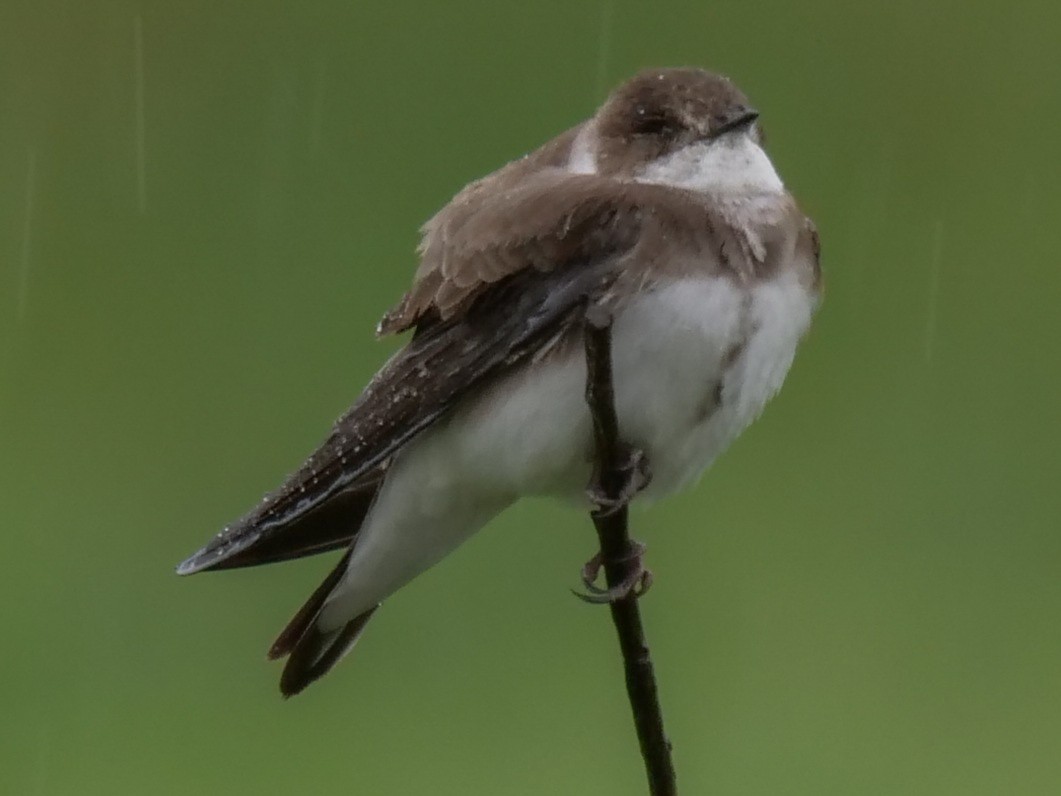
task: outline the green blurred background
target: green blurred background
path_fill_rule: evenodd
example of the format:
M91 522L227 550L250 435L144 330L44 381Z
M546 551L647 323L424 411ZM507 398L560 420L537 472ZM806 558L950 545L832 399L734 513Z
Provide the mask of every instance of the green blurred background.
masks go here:
M611 87L642 66L700 64L731 74L761 108L777 167L822 231L828 297L780 398L695 490L634 515L658 583L643 604L684 794L1053 794L1061 792L1061 583L1059 387L1061 5L1024 2L616 2L571 4L285 2L0 2L0 605L0 792L5 794L224 793L642 794L644 786L608 613L573 600L567 590L595 543L587 517L544 502L525 503L389 602L353 656L304 696L282 703L265 647L329 566L324 560L179 580L172 566L274 485L314 447L394 345L374 342L372 328L412 275L417 226L462 186L588 115Z

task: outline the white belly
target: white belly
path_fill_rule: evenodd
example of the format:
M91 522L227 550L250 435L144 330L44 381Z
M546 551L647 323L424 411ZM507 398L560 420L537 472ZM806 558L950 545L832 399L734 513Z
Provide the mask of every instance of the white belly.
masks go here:
M792 274L745 289L724 278L682 280L642 295L617 317L612 335L617 412L623 439L646 452L653 481L644 495L651 498L676 490L695 478L758 414L781 385L793 359L796 345L808 327L815 300ZM454 417L446 435L459 437L460 461L480 478L514 494L551 494L580 498L586 485L591 455L590 421L584 398L585 366L581 346L575 346L569 357L557 358L505 380L488 395Z
M511 502L523 495L546 494L584 502L592 460L590 418L584 398L585 362L580 344L565 356L557 356L506 378L412 442L394 461L356 545L345 577L329 598L318 625L331 630L380 601L451 551ZM758 413L783 382L799 339L808 326L815 300L793 277L783 276L774 282L742 290L726 279L681 281L642 295L616 319L612 336L617 410L623 438L646 452L653 480L644 494L650 498L675 490L695 478Z

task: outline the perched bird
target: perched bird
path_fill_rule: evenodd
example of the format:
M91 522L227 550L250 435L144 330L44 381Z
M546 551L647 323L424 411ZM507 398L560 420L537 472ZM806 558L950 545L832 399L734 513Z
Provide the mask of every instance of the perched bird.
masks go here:
M523 495L550 495L585 502L593 460L591 419L584 397L586 371L581 326L589 300L611 314L615 406L623 441L643 452L651 479L641 494L656 497L688 484L752 421L781 386L820 297L819 245L814 225L800 211L763 150L757 112L730 79L696 68L645 70L617 88L590 119L563 133L534 152L467 186L423 226L418 269L411 289L378 325L379 335L413 330L411 338L380 370L321 446L277 490L178 567L181 574L262 564L345 548L343 557L273 643L269 657L288 659L280 681L285 697L299 692L328 671L355 643L380 601L432 566Z

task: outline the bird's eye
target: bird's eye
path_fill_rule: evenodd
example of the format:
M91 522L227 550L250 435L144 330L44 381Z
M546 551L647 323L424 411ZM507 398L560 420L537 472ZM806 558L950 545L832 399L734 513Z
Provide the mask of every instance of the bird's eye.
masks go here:
M673 119L665 114L649 111L639 108L632 125L634 133L640 135L667 135L676 130L676 125Z

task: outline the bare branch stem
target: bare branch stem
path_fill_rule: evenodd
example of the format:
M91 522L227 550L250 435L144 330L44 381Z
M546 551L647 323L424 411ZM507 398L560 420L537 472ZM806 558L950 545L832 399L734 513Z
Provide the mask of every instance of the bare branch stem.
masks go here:
M675 796L677 788L670 743L666 737L653 666L638 605L637 590L633 589L625 596L611 603L610 609L619 640L624 666L627 691L648 779L650 796ZM622 502L628 482L629 471L625 447L620 438L614 396L611 351L611 319L602 315L597 308L591 307L587 313L584 334L587 369L586 399L592 414L597 462L595 490L612 501ZM611 510L595 510L591 514L599 539L601 555L608 587L613 587L625 581L639 552L628 531L628 511L624 503Z

